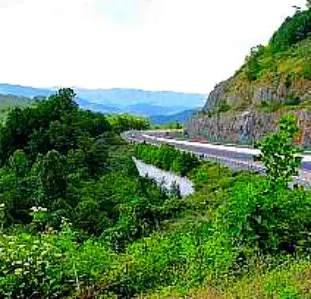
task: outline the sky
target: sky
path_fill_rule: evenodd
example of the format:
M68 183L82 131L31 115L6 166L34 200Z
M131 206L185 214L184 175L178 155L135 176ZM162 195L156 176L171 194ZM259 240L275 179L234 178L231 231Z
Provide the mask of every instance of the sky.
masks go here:
M287 16L294 13L293 5L304 6L307 0L141 0L0 0L0 82L38 87L52 87L115 88L137 88L149 90L167 90L208 94L216 84L232 75L242 64L251 47L260 44L266 44L273 33Z

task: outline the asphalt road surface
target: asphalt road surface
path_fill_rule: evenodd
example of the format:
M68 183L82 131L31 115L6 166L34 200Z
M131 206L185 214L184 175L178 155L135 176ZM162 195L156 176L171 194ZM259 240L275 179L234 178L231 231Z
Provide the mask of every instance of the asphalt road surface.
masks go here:
M146 131L129 131L124 134L125 139L131 142L144 142L156 145L165 144L169 144L174 146L179 149L196 154L200 159L213 160L219 163L226 165L235 169L246 169L263 173L266 171L261 163L255 161L255 156L261 154L259 150L250 148L221 145L206 143L193 142L189 141L173 139L166 136L157 136L157 133ZM303 164L301 173L298 182L311 187L311 155L303 155Z

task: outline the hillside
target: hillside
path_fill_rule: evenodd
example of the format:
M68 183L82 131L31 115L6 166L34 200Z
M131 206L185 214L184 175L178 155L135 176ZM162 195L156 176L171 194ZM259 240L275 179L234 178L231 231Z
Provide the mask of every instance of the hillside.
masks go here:
M201 113L186 124L187 130L193 136L203 136L214 141L246 143L252 143L258 141L267 133L273 131L276 127L278 118L289 110L299 115L303 130L302 142L306 147L311 145L311 64L311 10L302 11L297 10L293 17L288 17L272 37L267 47L260 45L253 48L242 66L231 78L218 84L210 94Z
M20 96L2 95L0 93L0 111L2 111L16 107L22 107L20 108L26 107L30 105L34 102L34 100L29 98Z
M10 109L17 107L24 108L31 105L34 101L35 100L25 97L21 96L1 95L0 93L0 120L2 120Z
M159 125L163 124L176 123L174 122L182 123L182 124L192 117L197 110L198 109L195 109L191 110L186 110L175 114L167 115L154 115L148 118L152 124L159 124Z

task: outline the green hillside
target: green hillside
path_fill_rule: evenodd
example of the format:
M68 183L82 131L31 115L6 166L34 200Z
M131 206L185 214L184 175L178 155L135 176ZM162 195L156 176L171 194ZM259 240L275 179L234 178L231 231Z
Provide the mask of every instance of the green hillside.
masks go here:
M35 101L29 98L17 96L7 95L1 95L0 93L0 119L3 120L8 111L8 110L12 109L16 107L24 108L30 106Z
M213 141L247 143L254 143L261 139L268 132L274 131L279 117L287 111L291 111L298 115L303 126L303 145L311 148L311 125L310 121L311 115L311 9L303 11L297 10L293 17L288 17L280 27L273 35L268 45L264 46L260 45L252 48L251 53L247 56L243 65L231 78L218 84L210 94L203 110L185 125L189 135L203 136Z
M261 105L274 105L279 104L279 108L286 106L307 106L311 100L310 90L311 86L311 10L305 11L297 11L293 17L288 17L278 30L274 34L267 46L257 46L253 48L245 63L228 82L225 89L225 96L226 102L218 103L220 106L226 104L232 108L232 110L242 111L252 106ZM250 89L257 90L261 88L275 88L276 98L268 97L257 100L249 94ZM238 97L234 101L234 95Z

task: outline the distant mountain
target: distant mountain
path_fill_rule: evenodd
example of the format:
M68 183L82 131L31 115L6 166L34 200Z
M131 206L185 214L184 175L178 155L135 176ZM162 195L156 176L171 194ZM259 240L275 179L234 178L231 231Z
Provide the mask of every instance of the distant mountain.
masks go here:
M185 107L179 107L175 106L165 107L157 105L147 104L134 104L136 105L132 105L123 107L124 111L135 115L149 116L158 115L167 115L177 113L186 109Z
M80 98L85 99L89 101L107 105L109 106L113 105L122 106L127 106L139 104L147 104L165 107L182 107L191 108L202 107L206 99L205 95L199 94L164 91L148 91L137 89L95 89L93 90L76 88L75 90L77 94Z
M205 95L197 94L163 91L148 91L136 89L86 89L76 88L75 91L77 95L77 102L80 106L82 108L105 113L128 113L145 116L158 115L166 115L178 113L190 109L203 106L205 99ZM17 85L5 84L0 84L0 94L8 95L21 96L31 98L42 96L48 96L55 93L58 88L36 88Z
M54 90L48 89L37 88L22 86L18 85L4 84L0 84L0 94L9 95L21 96L31 98L38 96L48 96L56 92Z
M86 109L98 112L105 113L122 113L122 110L114 106L108 106L101 104L94 103L80 98L77 98L76 101L78 104L78 105L84 109Z
M178 122L182 124L184 123L194 115L198 110L199 109L194 109L190 110L186 110L179 113L174 114L170 115L158 115L150 116L149 119L152 124L159 124L157 125L172 123Z

